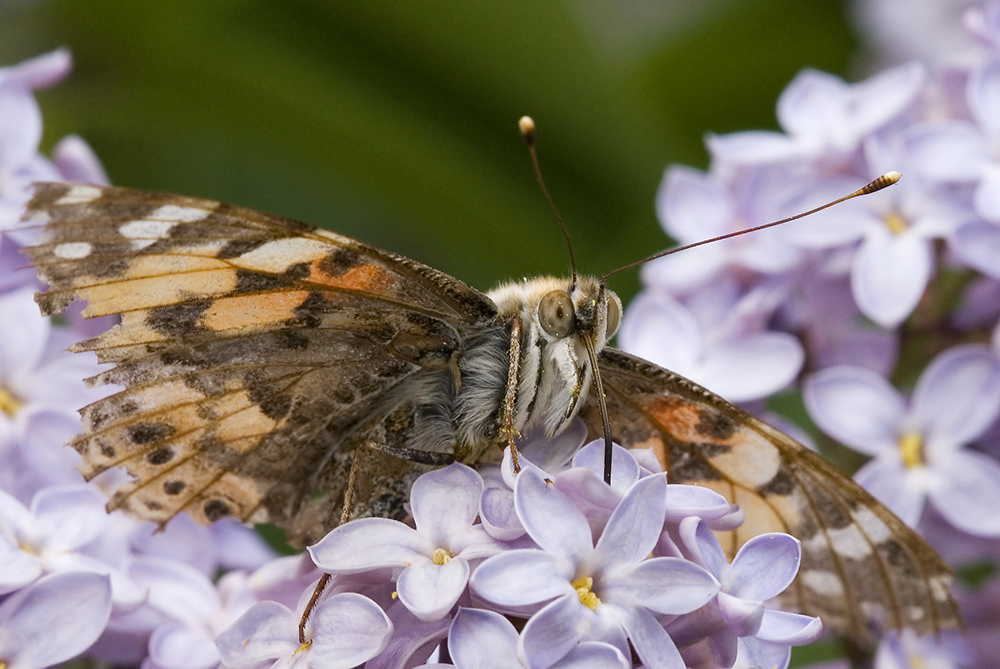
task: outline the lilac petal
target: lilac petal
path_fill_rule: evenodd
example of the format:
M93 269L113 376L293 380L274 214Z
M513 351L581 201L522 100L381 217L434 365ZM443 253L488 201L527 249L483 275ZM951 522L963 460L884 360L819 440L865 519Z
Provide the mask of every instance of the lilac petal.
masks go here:
M213 669L219 666L220 655L216 646L206 633L199 633L187 627L176 625L165 625L156 629L149 640L149 658L158 667L165 669Z
M429 539L400 522L383 518L367 518L353 521L334 529L316 544L308 548L309 554L318 567L333 574L344 574L359 573L383 567L401 567L428 557L436 548Z
M448 649L455 663L460 667L488 667L522 669L523 665L516 659L515 650L518 640L518 633L507 619L498 613L486 610L466 608L460 608L451 625L448 635Z
M792 582L798 571L801 558L801 544L798 539L786 534L778 533L768 533L754 537L741 547L732 562L732 568L722 580L723 589L732 594L748 600L765 601L783 592Z
M48 488L39 491L32 500L32 510L35 515L38 532L46 537L46 544L54 549L73 550L89 543L102 534L108 525L108 515L106 509L107 499L100 491L90 485L80 484Z
M522 455L545 471L556 472L567 467L573 457L585 442L587 435L587 426L581 419L574 419L567 428L554 438L548 438L544 436L544 431L531 435L517 446Z
M884 226L871 229L858 251L852 273L852 290L859 308L864 314L883 327L890 328L896 327L912 312L923 293L930 278L933 265L931 244L929 240L907 233L894 234Z
M190 566L173 560L151 556L136 558L129 568L129 574L136 583L149 588L148 604L158 611L178 620L185 620L193 618L208 619L217 613L220 604L217 590L204 574Z
M671 638L653 615L643 609L636 609L622 616L622 621L629 638L644 666L650 669L684 669L685 663Z
M365 664L365 669L395 669L412 666L420 658L428 658L434 648L447 638L451 620L447 618L432 622L423 622L411 614L402 604L397 602L389 606L387 614L395 629L384 650Z
M848 134L845 117L848 87L841 79L827 73L806 69L798 74L780 95L777 105L777 114L780 126L791 135L800 137L809 143L809 148L819 148L819 142L828 137L836 137Z
M914 393L912 401L911 416L923 425L929 448L945 443L957 446L975 439L995 422L1000 411L1000 363L988 345L968 344L952 348L938 355L922 374Z
M974 221L964 225L957 230L951 238L951 245L964 262L994 279L1000 279L1000 226L983 221ZM1000 198L998 198L997 209L998 218L1000 218ZM1000 195L1000 183L998 183L997 194Z
M717 597L717 603L722 616L730 630L737 636L753 636L759 629L764 611L761 600L752 600L740 598L724 592L720 592Z
M611 644L600 642L581 642L559 661L552 665L547 669L612 669L616 667L623 669L629 669L633 666L626 659L622 652Z
M40 317L33 298L34 290L30 288L25 288L0 296L0 324L4 324L4 344L0 349L0 377L8 381L33 368L39 363L49 336L49 320Z
M700 519L693 517L681 520L678 530L682 542L694 562L706 568L714 576L719 577L729 569L729 561L718 540L707 524Z
M804 361L804 352L798 339L791 334L775 332L764 332L746 337L740 341L719 346L705 356L702 378L704 385L733 402L740 402L763 398L788 386L797 375Z
M5 172L13 172L29 162L37 151L42 132L41 113L30 89L12 82L0 82L0 136L5 139L0 144L0 167Z
M904 110L915 98L920 91L927 76L925 67L919 61L912 61L880 73L851 87L854 95L854 120L856 131L860 134L868 133L883 125Z
M315 627L310 653L310 666L322 666L326 669L350 669L378 655L386 646L393 632L393 625L381 608L368 598L354 593L344 593L331 596L319 605L314 613Z
M735 214L727 189L717 178L704 172L683 166L675 166L668 169L657 197L657 212L666 232L683 243L689 243L728 233Z
M480 515L483 526L490 536L501 541L511 541L525 534L525 531L515 513L513 492L505 488L493 487L487 487L484 491L480 504Z
M790 663L791 651L790 646L765 642L755 637L737 638L738 655L733 669L757 669L764 666L770 669L786 669ZM847 666L845 660L843 665L836 663L817 665L811 665L816 669L839 669Z
M42 574L43 570L41 563L36 557L22 550L8 539L4 534L0 531L0 596L17 590L34 581Z
M966 97L971 111L976 120L983 128L989 136L994 137L1000 136L1000 87L1000 59L994 56L974 70L967 83Z
M654 290L659 290L672 295L683 295L699 288L712 281L734 259L733 246L725 241L692 248L685 251L655 260L641 267L642 283Z
M915 527L921 516L926 498L926 492L916 487L907 475L897 458L894 462L887 459L877 458L862 467L855 475L856 482L863 487L909 526Z
M299 622L293 611L276 602L267 601L254 604L231 626L214 640L225 666L241 667L291 654L301 646L296 636Z
M870 201L848 201L800 221L792 222L780 228L780 237L799 247L809 249L820 249L837 248L860 239L873 227L881 224L880 218L872 209ZM809 187L799 199L791 203L798 212L835 199L864 185L858 178L832 178Z
M935 471L940 475L940 481L929 488L929 495L935 507L948 522L967 533L977 536L1000 536L1000 514L995 513L1000 506L1000 464L994 459L978 452L962 449L950 454L940 462L934 462Z
M601 564L635 564L645 559L653 549L663 528L666 500L666 474L659 474L643 478L635 483L618 505L608 522L595 548L594 559Z
M13 667L48 667L76 656L91 646L105 629L111 613L111 589L107 577L91 573L64 573L45 576L32 585L11 595L0 604L0 655Z
M688 372L693 366L701 350L701 331L691 312L674 299L666 295L647 292L638 296L627 308L618 337L622 349L681 374Z
M640 563L624 573L615 574L614 581L605 584L604 591L607 599L618 601L634 598L646 608L660 614L680 615L696 610L711 600L719 591L719 583L707 570L692 562L679 558L653 558Z
M921 124L908 129L906 135L906 149L908 161L919 175L937 181L952 182L977 181L987 164L991 160L985 139L980 131L970 123L962 121L948 121Z
M639 465L629 451L616 444L612 444L612 489L623 496L639 478ZM604 467L605 447L603 439L595 439L585 446L573 457L573 466L577 468L586 468L594 473L603 481Z
M871 370L859 367L840 366L826 369L808 378L804 384L803 395L810 416L824 432L854 449L872 456L896 450L897 429L906 412L904 400L886 380Z
M109 185L110 181L100 161L93 150L81 137L74 135L68 135L62 139L54 146L52 151L53 159L61 175L68 181L100 185Z
M52 51L26 60L11 67L0 68L0 83L7 81L15 81L20 85L33 89L50 87L57 84L67 76L72 68L72 59L70 51L65 48L58 48Z
M781 133L766 131L745 131L721 135L709 134L704 140L714 160L725 163L742 164L759 164L776 162L794 157L797 153L797 146L792 139Z
M815 641L822 633L822 621L818 618L781 611L766 609L756 637L764 641L794 646L804 645Z
M448 545L447 537L464 530L472 525L477 515L484 484L481 476L468 466L456 462L445 468L429 472L418 478L413 484L410 497L411 511L418 532L427 537L438 547Z
M505 607L529 605L547 601L574 591L570 584L575 566L540 550L524 549L500 554L484 561L471 576L470 583L472 590L486 601Z
M708 521L714 521L722 518L732 511L732 506L722 495L710 489L700 486L680 484L672 484L667 486L665 519L669 522L679 522L688 516L695 516Z
M424 621L432 621L440 619L446 615L458 600L468 583L470 568L468 562L463 559L453 559L442 565L437 565L430 562L424 562L412 565L404 569L397 580L397 588L399 599L415 616Z
M588 630L588 619L594 614L582 604L574 593L559 598L546 606L528 620L518 641L518 655L525 660L531 669L547 667L566 655L578 642Z
M992 224L1000 223L1000 166L990 163L983 171L981 177L973 195L973 210Z
M589 525L582 513L563 493L532 469L524 469L518 476L515 488L515 509L528 534L543 550L577 563L592 552L593 547Z

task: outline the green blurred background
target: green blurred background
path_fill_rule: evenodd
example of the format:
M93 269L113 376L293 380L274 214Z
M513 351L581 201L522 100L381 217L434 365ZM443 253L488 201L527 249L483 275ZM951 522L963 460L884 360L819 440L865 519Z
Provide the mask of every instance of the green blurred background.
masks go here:
M76 69L64 84L38 93L45 120L44 151L66 133L79 133L93 145L115 184L196 195L255 207L305 220L416 258L486 290L500 280L542 273L566 274L568 262L560 233L537 188L515 123L523 113L537 121L540 158L549 188L571 232L581 270L598 274L653 252L668 244L654 214L654 194L667 164L705 166L704 133L774 127L775 97L800 68L810 66L846 75L856 49L841 3L824 0L611 0L426 2L287 0L49 1L0 3L0 63L9 64L65 44L73 51ZM638 288L637 272L615 278L614 287L627 298Z
M705 167L704 133L775 127L774 106L779 93L800 68L810 66L850 77L857 46L842 3L828 0L612 0L419 2L290 0L0 1L0 64L10 64L64 45L73 51L76 71L61 86L37 92L45 120L44 151L68 132L80 134L92 144L116 184L208 197L292 216L403 253L486 290L501 280L542 273L567 273L568 261L561 235L536 185L516 122L525 113L536 118L541 164L550 190L570 230L580 270L598 274L656 251L669 244L654 215L654 196L665 168L673 162ZM626 299L638 289L638 272L616 276L613 287ZM814 647L797 656L797 663L829 652Z

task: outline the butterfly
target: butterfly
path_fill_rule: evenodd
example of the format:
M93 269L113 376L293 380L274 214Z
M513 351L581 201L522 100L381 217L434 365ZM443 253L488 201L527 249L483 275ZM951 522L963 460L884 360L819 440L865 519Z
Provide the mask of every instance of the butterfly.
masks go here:
M274 522L303 544L315 540L338 523L347 479L357 474L352 514L402 517L410 483L425 470L454 461L473 463L495 456L498 445L535 429L555 436L578 416L599 436L608 416L615 442L627 447L653 447L662 456L670 482L707 486L743 508L747 521L719 538L731 556L751 537L770 531L788 532L802 541L802 565L784 602L867 646L880 626L934 632L961 625L949 588L950 569L918 535L827 461L748 413L676 374L607 345L621 319L621 301L600 279L542 277L506 284L486 293L413 260L295 220L212 201L115 187L37 183L25 218L43 224L46 241L25 251L49 289L36 297L43 314L57 314L75 300L86 300L85 317L120 314L120 325L74 346L116 366L91 380L125 388L81 410L83 433L71 443L83 456L82 474L89 479L112 467L124 467L135 479L117 489L108 506L163 524L183 511L204 524L229 516L248 523ZM604 408L599 393L591 390L596 378L603 384Z

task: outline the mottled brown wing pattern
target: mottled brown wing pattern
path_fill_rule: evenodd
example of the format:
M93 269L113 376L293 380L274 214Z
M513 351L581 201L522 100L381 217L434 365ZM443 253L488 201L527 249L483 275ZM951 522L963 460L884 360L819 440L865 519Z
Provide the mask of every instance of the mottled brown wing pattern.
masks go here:
M799 574L782 603L803 613L820 616L826 624L864 645L871 643L878 628L912 628L923 634L961 625L949 588L951 570L922 539L871 496L824 459L758 419L676 374L612 348L601 353L600 364L615 441L626 447L653 447L667 469L670 482L708 486L745 510L746 520L737 530L718 534L730 557L749 539L764 532L786 532L802 540L803 557ZM593 434L600 434L600 420L593 397L583 413Z
M124 466L136 479L118 490L109 505L163 523L184 510L202 523L230 515L245 521L271 520L292 530L312 487L334 478L330 468L343 466L343 452L400 405L403 385L429 369L446 366L468 330L494 320L496 308L483 294L429 267L333 233L284 218L206 200L117 188L64 184L38 184L26 218L44 223L45 242L26 251L49 290L36 296L44 314L58 313L74 300L86 300L85 316L121 315L121 325L73 347L76 351L91 350L116 367L94 378L97 383L120 384L125 389L82 410L84 434L73 443L84 459L82 471L88 479L111 467Z

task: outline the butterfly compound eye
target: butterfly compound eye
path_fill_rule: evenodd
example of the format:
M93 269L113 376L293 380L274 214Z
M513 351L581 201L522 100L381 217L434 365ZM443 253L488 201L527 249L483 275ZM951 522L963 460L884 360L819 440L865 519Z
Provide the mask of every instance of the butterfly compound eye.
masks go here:
M553 290L543 296L539 302L538 309L538 321L543 330L552 337L566 337L572 332L574 324L574 307L570 295L565 290Z
M621 314L621 307L617 298L613 295L609 295L607 299L606 334L606 339L610 339L617 331L620 324Z

